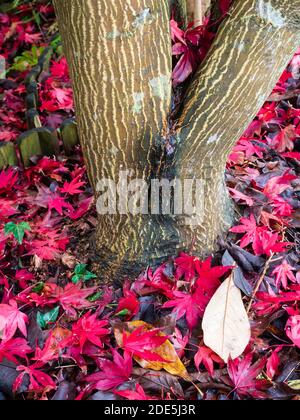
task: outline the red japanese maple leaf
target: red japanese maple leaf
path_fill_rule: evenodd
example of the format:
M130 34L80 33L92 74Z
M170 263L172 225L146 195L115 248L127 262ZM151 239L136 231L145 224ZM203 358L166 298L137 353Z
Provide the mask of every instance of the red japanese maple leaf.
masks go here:
M251 214L249 218L241 218L241 221L240 219L241 224L230 229L231 232L238 233L245 233L241 241L240 245L243 249L244 248L254 241L257 233L257 225L255 217Z
M53 77L60 78L60 79L69 78L69 71L67 61L65 57L64 57L57 61L53 61L51 65L50 71Z
M68 283L64 289L56 286L56 290L54 291L53 296L61 305L66 312L71 316L76 316L76 312L75 309L79 310L88 308L94 304L85 299L96 291L96 287L87 288L83 288L81 283L76 284Z
M199 292L197 291L193 293L187 293L176 291L174 294L175 299L166 302L163 306L164 309L170 308L174 308L173 312L176 316L176 320L178 320L185 316L186 316L187 323L190 330L196 327L201 316L204 312L204 309L201 304L201 299L199 299Z
M95 389L103 391L107 391L111 389L116 388L129 380L132 374L133 363L132 362L132 358L126 351L123 358L116 349L112 349L113 361L107 360L101 360L101 371L88 376L84 379L88 382L95 382L94 387Z
M69 184L69 182L65 182L63 186L64 187L60 189L60 192L65 193L70 195L74 195L79 194L83 192L84 191L80 190L80 187L84 186L86 183L82 181L79 181L79 177L75 177Z
M274 350L269 358L268 358L266 366L267 374L267 375L271 380L277 375L279 368L280 363L280 359L278 353L282 350L282 346L279 346L278 348Z
M94 199L93 197L90 197L78 203L78 208L70 211L66 214L73 220L78 220L88 212Z
M0 172L0 193L7 191L13 188L16 183L18 179L18 173L13 169L7 169L9 170L4 170Z
M270 231L265 227L258 227L256 233L256 235L253 242L252 246L254 251L256 255L265 255L269 256L273 253L280 253L286 250L286 247L291 244L287 242L282 242L278 233L274 233Z
M175 260L176 269L175 274L176 279L180 280L180 278L184 277L185 281L191 281L195 278L196 274L196 264L199 260L199 258L197 257L188 255L182 252Z
M290 317L286 325L286 333L289 338L294 344L296 346L300 349L300 315L295 315Z
M252 207L254 204L254 200L241 192L235 189L231 188L229 188L229 192L230 191L233 198L238 202L243 201L250 207Z
M238 233L246 233L241 240L240 246L244 248L252 243L252 245L255 255L262 255L264 254L270 256L272 252L283 252L290 243L284 242L280 242L280 237L278 233L274 233L269 230L266 226L261 227L257 226L256 222L255 217L251 214L249 219L245 218L241 219L242 224L234 227L230 229L231 232Z
M292 151L294 148L294 141L296 140L296 136L295 127L292 125L288 125L288 126L280 130L280 132L272 139L268 139L271 146L272 147L280 153L287 151L285 150Z
M180 58L173 71L172 77L175 86L186 80L193 72L204 58L209 48L210 41L213 39L214 35L209 33L204 26L200 25L195 27L193 23L189 25L185 31L180 29L177 22L172 19L171 22L171 36L174 44L172 48L172 54ZM205 36L207 38L205 43L204 40ZM204 41L200 44L201 39Z
M7 304L0 304L0 334L2 334L2 339L5 341L10 340L15 334L18 328L22 334L27 338L27 333L26 324L28 321L28 316L19 310L16 302L12 300Z
M286 172L286 173L281 176L271 178L267 183L263 191L264 194L271 200L277 199L279 194L283 193L285 191L291 187L290 185L293 180L297 179L297 177Z
M20 269L22 270L17 270L14 277L18 284L21 289L25 289L28 287L28 283L29 281L33 281L35 278L34 274L25 269Z
M295 269L290 265L288 263L285 259L282 263L273 270L272 275L275 275L276 285L278 288L282 285L284 289L287 289L288 285L288 280L289 280L295 283L297 282L296 278L293 272Z
M32 348L28 345L26 340L22 338L17 338L15 339L11 339L7 341L3 340L0 344L0 361L1 363L4 358L13 362L14 363L18 364L19 362L16 358L16 357L20 357L21 358L26 359L27 355L28 354L32 352Z
M205 367L211 376L214 376L214 362L219 364L223 364L224 363L222 359L217 355L209 348L205 346L200 346L194 358L195 364L198 370L199 370L200 364L202 363Z
M13 200L5 199L0 198L0 213L2 220L8 218L13 215L17 213L16 204L17 203Z
M127 321L129 320L139 312L140 304L135 293L129 289L130 285L126 282L123 289L124 298L120 298L118 306L116 310L116 314L120 314L123 311L127 311L125 318Z
M153 400L153 398L149 397L146 395L144 390L141 385L137 384L136 383L136 387L135 391L131 390L115 391L114 392L114 393L123 397L129 400L134 400L132 401L139 400L144 400L142 401L149 400Z
M212 257L208 257L204 262L199 261L201 260L196 261L196 270L200 279L197 280L197 284L203 287L205 283L205 288L208 289L217 287L220 285L218 281L227 273L234 267L230 266L218 266L212 267Z
M49 188L41 186L42 187L38 187L38 194L36 197L36 202L39 206L47 208L50 210L54 209L61 215L63 215L63 209L67 209L72 212L73 208L70 203L66 202L64 197L60 196L57 192L52 192Z
M108 321L104 320L97 320L97 314L91 315L91 312L88 312L80 318L77 322L73 324L72 329L73 336L72 338L78 341L81 353L83 352L84 345L89 342L93 344L98 347L103 347L103 343L101 339L109 334L109 330L106 328L104 328L108 326Z
M35 360L38 364L43 365L47 363L58 359L60 355L61 351L64 347L63 343L64 343L72 336L72 332L64 328L56 327L55 329L50 331L43 348L41 348L38 346L36 347L35 354L33 360Z
M144 326L142 326L129 333L125 331L123 333L123 346L124 350L128 352L132 356L136 356L144 360L151 361L163 362L168 363L168 361L163 358L158 354L154 351L168 340L167 336L161 334L159 329L155 329L150 331L146 331Z
M258 146L248 139L246 138L242 138L239 142L237 146L236 145L234 149L235 153L240 151L244 153L246 158L249 159L255 155L262 159L263 155L264 148L260 146Z
M29 386L28 390L30 391L39 392L48 391L56 389L56 385L52 378L47 374L39 370L40 364L35 364L30 366L25 366L21 365L16 368L17 371L21 372L19 376L16 379L13 386L13 392L17 392L23 382L24 376L29 375Z
M262 358L252 365L253 355L252 353L248 353L245 357L241 359L229 360L228 365L228 372L231 380L234 386L234 391L236 391L239 396L249 396L260 399L266 397L266 394L261 390L265 390L268 384L268 381L257 379L257 378L261 373L266 364L267 358Z

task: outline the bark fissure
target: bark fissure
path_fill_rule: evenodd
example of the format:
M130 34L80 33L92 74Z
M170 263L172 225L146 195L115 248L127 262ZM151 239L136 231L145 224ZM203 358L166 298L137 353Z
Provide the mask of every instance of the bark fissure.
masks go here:
M74 87L77 116L82 145L92 185L95 189L98 181L107 177L117 182L120 169L130 171L131 178L141 178L149 182L152 176L178 177L182 182L186 179L203 179L205 201L201 224L186 224L186 217L173 215L141 215L119 214L99 216L99 225L97 231L97 246L102 259L116 268L146 265L151 261L167 257L183 249L190 249L197 254L207 254L214 250L217 239L231 224L233 215L232 206L225 187L224 174L227 156L270 93L300 43L300 0L235 0L228 17L222 25L207 58L196 74L188 90L177 125L177 144L173 158L164 165L163 139L166 134L171 100L171 80L172 64L169 25L170 11L174 5L182 19L186 19L186 2L182 0L115 0L111 2L104 0L54 0L67 58L70 65Z

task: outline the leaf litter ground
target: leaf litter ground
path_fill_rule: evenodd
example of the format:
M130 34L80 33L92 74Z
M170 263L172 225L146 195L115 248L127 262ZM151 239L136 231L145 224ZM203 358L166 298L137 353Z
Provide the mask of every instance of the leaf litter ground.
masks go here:
M174 257L155 270L148 268L136 279L130 279L122 286L116 282L102 284L97 275L87 237L92 237L96 224L96 214L80 147L68 158L62 152L58 158L34 159L28 169L12 168L0 171L0 399L164 399L168 400L281 399L298 399L300 390L299 364L300 332L300 265L299 260L300 228L300 49L285 71L268 100L229 156L226 175L229 191L237 205L237 221L222 244L220 252L203 262L193 256L191 250ZM57 129L64 119L74 116L72 92L67 66L56 31L53 9L47 2L20 2L18 8L0 15L0 52L10 66L7 78L0 81L0 142L15 141L20 133L26 131L24 79L45 47L51 44L54 51L49 71L43 72L39 85L39 109L43 125ZM222 283L231 287L239 308L247 310L251 329L251 340L246 338L245 349L240 357L227 359L218 347L213 350L205 345L202 324L203 316L219 297ZM204 26L183 31L172 21L173 52L177 62L174 72L175 102L179 102L185 81L205 56L214 37L210 30L210 21L206 18ZM228 329L224 342L230 341L230 323L235 320L227 319Z

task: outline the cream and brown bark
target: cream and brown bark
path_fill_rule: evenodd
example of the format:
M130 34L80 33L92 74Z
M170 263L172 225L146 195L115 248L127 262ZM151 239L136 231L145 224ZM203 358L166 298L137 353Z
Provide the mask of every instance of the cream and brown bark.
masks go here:
M232 208L224 183L224 173L227 155L264 102L300 43L300 0L235 0L229 16L222 25L207 59L198 71L188 91L178 123L177 146L173 161L162 168L161 138L165 131L170 104L171 59L169 25L170 0L54 0L65 49L72 73L80 135L91 181L94 187L101 178L110 178L117 180L120 169L134 170L134 175L147 181L161 169L168 178L178 177L182 180L192 178L205 180L205 200L202 222L197 225L187 225L184 218L177 216L132 216L126 215L100 216L96 243L103 260L117 271L129 271L193 246L193 252L202 255L214 250L218 238L229 226L232 220Z

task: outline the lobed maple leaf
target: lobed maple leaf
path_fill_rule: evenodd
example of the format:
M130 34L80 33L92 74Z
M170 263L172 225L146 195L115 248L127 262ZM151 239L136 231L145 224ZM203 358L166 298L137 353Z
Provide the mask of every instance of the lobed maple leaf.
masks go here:
M35 392L43 392L52 390L56 389L56 385L52 378L47 374L37 369L41 366L38 364L33 364L35 365L27 366L21 365L16 368L17 372L21 372L14 382L13 389L14 392L17 392L23 382L24 378L27 374L29 377L29 386L28 390Z
M203 364L209 373L213 378L214 375L214 362L223 365L223 360L209 348L205 346L200 346L194 358L196 368L199 370L200 364Z
M123 358L116 349L111 349L113 357L113 361L107 360L101 360L101 371L88 376L84 379L88 382L96 383L92 386L96 389L102 391L107 391L111 389L116 388L129 380L132 374L132 370L133 366L132 358L126 351Z
M27 338L27 333L26 324L28 321L28 316L19 310L16 302L12 300L7 304L0 304L0 335L2 335L2 340L6 341L10 340L15 334L18 328L22 334Z
M254 241L256 237L257 233L257 225L256 220L253 214L251 214L249 218L241 218L240 223L241 221L241 224L230 229L231 232L236 233L245 233L245 234L241 240L240 247L244 248Z
M80 202L79 203L79 207L78 205L77 209L73 209L68 212L67 213L68 217L70 217L74 221L79 219L86 214L89 210L94 199L93 197L90 197Z
M17 357L21 357L19 358L26 359L28 354L32 352L32 348L28 345L26 340L22 338L17 338L15 339L11 339L7 341L2 341L0 344L0 362L2 362L4 358L14 363L19 364L19 361L15 358Z
M234 391L236 391L239 396L249 396L253 398L262 399L267 397L264 391L268 385L268 381L264 380L258 379L257 378L261 373L266 364L266 358L262 358L252 365L253 355L252 353L248 353L245 357L241 359L229 360L228 365L228 373L234 387Z
M198 274L199 278L197 281L197 285L204 287L208 290L211 288L215 289L215 287L220 285L219 281L225 274L229 274L230 270L235 267L229 266L218 266L212 267L212 257L208 257L203 263L199 259L196 263L196 270Z
M174 308L173 312L175 315L177 321L185 316L186 316L187 323L190 330L194 329L197 325L200 318L204 314L204 309L202 304L201 297L199 300L199 293L197 289L194 293L186 293L177 291L173 293L175 299L171 300L167 302L163 305L162 309Z
M137 400L144 400L142 401L149 400L153 400L153 398L149 397L146 395L144 390L141 385L137 384L136 385L135 391L131 390L128 390L114 391L114 393L127 399L130 400L136 401Z
M35 355L33 359L40 365L44 365L50 362L58 359L61 351L64 346L63 342L64 343L71 337L72 333L68 330L60 327L56 327L55 329L51 330L46 340L43 349L37 346L35 350Z
M243 201L250 207L252 207L254 204L254 200L246 195L235 189L231 188L229 188L229 192L230 190L232 197L236 200L234 201L240 202L238 201Z
M65 182L63 186L60 190L60 192L71 195L74 195L79 194L83 192L84 191L80 190L80 187L84 186L86 183L82 181L80 183L79 178L80 177L76 177L69 183L70 182Z
M176 269L175 274L176 279L178 280L184 277L185 281L189 282L193 280L196 276L196 264L199 260L199 258L197 257L188 255L182 252L175 260Z
M18 179L18 174L15 170L10 168L11 169L6 170L2 170L0 173L0 193L11 190L14 186L16 183Z
M296 140L296 136L295 127L291 124L286 127L280 130L281 131L272 138L274 139L271 139L267 138L270 144L270 146L280 153L287 151L285 150L292 151L294 148L294 141Z
M67 61L65 57L63 57L58 61L53 61L51 64L50 71L53 77L62 79L67 78L68 80L69 76L69 71Z
M242 152L244 153L246 158L249 159L254 155L258 156L259 158L263 158L263 154L264 148L255 144L247 138L242 138L235 147L234 150L236 152Z
M125 315L125 320L129 321L132 318L139 312L140 307L140 303L134 291L129 290L130 286L129 283L126 282L124 286L123 291L124 297L120 298L118 306L116 310L116 316L121 314Z
M295 315L290 317L286 325L285 331L289 339L293 342L296 347L300 348L300 315Z
M268 358L266 366L267 374L268 377L272 380L277 375L279 370L280 360L278 353L282 350L282 346L279 346L278 348L274 350L269 358Z
M0 198L0 210L1 218L5 219L17 213L16 204L15 200L4 199Z
M147 361L160 362L168 363L169 361L164 359L154 351L162 345L168 340L168 337L160 334L160 330L156 329L149 331L145 331L145 327L142 326L129 333L125 331L123 333L123 347L125 351L129 353L132 357L135 356Z
M297 281L295 276L293 272L295 270L292 266L291 267L285 259L282 263L273 270L272 275L276 275L275 280L277 288L278 288L282 285L284 289L287 289L288 285L288 280L289 280L294 283L298 282Z
M255 254L259 256L264 254L269 256L273 253L278 252L283 252L290 243L284 242L280 242L280 237L278 233L274 233L269 230L266 226L261 227L257 226L255 217L251 214L249 218L241 218L241 225L236 226L230 229L231 232L238 233L245 233L241 240L240 245L243 249L244 248L251 244Z
M267 183L264 188L263 193L271 200L278 199L278 195L281 194L288 189L291 188L291 181L292 181L298 178L297 177L286 172L282 176L276 177L271 178Z
M73 335L70 340L73 341L78 342L80 348L80 352L83 353L83 349L86 343L90 342L91 343L98 347L103 347L103 343L101 339L109 335L109 331L106 327L108 326L108 321L104 320L97 320L97 314L91 315L91 312L88 312L80 318L77 322L72 325L72 333Z

